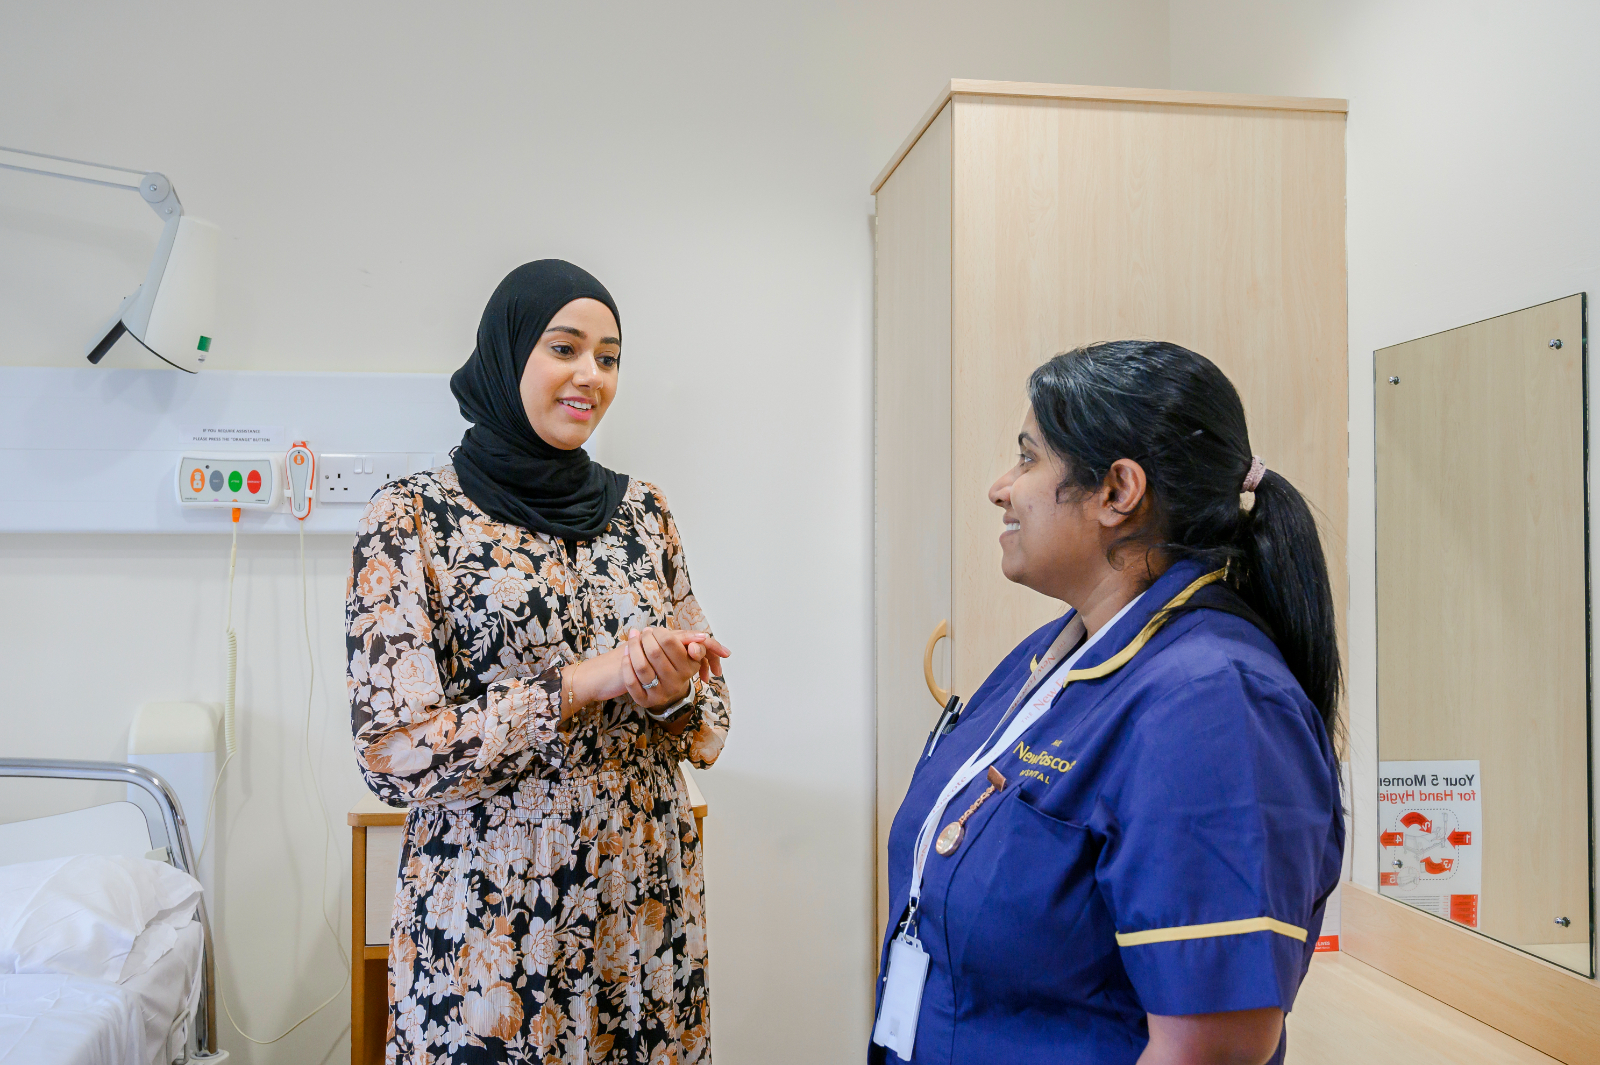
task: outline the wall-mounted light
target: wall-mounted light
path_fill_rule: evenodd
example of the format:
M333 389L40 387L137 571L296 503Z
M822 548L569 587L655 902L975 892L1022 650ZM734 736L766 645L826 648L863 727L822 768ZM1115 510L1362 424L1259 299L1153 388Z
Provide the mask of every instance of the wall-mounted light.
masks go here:
M162 174L100 165L44 154L0 147L0 167L137 191L165 223L143 285L123 300L114 319L100 332L86 354L90 363L98 363L125 331L166 363L188 372L197 372L205 363L215 335L216 271L220 232L214 224L185 215L172 183Z

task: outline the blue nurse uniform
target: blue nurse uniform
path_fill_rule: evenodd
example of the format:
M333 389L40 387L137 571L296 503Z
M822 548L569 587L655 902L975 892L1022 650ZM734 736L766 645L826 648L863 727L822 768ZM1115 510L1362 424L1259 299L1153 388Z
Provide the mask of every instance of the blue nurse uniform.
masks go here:
M1148 1042L1147 1014L1183 1015L1273 1007L1289 1012L1318 938L1325 900L1337 883L1344 844L1336 758L1322 721L1270 639L1253 624L1220 610L1198 609L1161 624L1158 612L1205 581L1204 568L1187 561L1173 566L1087 650L1050 706L994 763L1006 782L969 817L961 844L946 857L929 848L916 929L930 960L911 1058L916 1063L1025 1062L1134 1063ZM888 849L890 914L906 914L915 840L940 792L966 759L984 745L1057 637L1075 620L1071 613L1028 636L986 679L955 728L920 763L891 830ZM989 784L982 773L950 801L940 827L967 809ZM901 1061L895 1053L873 1045L874 1060ZM885 938L881 972L897 926Z

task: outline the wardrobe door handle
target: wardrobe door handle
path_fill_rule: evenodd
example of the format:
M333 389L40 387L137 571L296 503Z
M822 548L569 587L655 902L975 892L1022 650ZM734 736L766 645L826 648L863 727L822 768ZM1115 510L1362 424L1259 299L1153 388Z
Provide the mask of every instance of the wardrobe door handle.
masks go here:
M933 657L934 649L939 640L949 637L948 620L941 620L930 636L926 644L923 663L926 684L936 703L942 708L948 704L950 697L950 692L939 687L935 681L933 669Z

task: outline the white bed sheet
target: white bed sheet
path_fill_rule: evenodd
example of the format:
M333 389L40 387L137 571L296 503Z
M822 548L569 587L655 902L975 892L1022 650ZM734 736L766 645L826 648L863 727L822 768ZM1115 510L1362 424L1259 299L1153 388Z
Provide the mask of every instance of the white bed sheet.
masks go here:
M171 949L165 953L147 970L123 982L120 987L131 995L144 1023L142 1061L152 1065L164 1065L183 1056L184 1043L188 1034L188 1017L197 1002L200 989L204 931L198 921L192 921L180 931Z
M146 1065L141 1056L144 1027L132 997L121 987L62 974L0 974L0 1062L17 1065Z
M189 1013L198 994L203 937L199 922L192 922L179 931L176 941L148 969L118 985L55 974L0 974L0 1064L21 1065L165 1065L182 1055Z

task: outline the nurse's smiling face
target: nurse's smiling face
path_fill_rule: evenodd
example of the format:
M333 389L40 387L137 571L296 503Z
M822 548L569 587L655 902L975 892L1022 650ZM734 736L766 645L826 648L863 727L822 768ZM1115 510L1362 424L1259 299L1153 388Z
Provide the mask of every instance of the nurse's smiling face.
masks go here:
M1018 462L990 488L989 498L1001 511L1002 572L1010 580L1073 605L1079 610L1092 633L1142 590L1151 575L1144 564L1125 566L1115 550L1149 514L1144 470L1133 460L1118 459L1096 492L1081 492L1062 485L1067 480L1065 460L1046 445L1031 408L1018 435ZM1132 551L1142 559L1144 551Z

